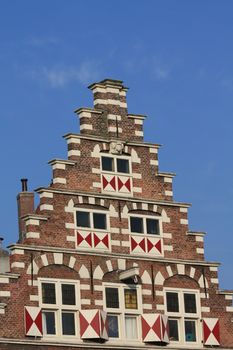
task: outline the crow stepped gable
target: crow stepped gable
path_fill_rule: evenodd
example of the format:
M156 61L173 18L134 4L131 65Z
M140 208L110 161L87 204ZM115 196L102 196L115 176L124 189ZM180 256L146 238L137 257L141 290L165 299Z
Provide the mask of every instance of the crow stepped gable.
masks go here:
M11 252L10 257L1 249L0 290L0 349L22 350L27 349L39 350L70 349L161 349L165 347L172 349L205 349L210 347L233 348L233 321L232 292L219 289L218 278L218 263L205 261L204 256L203 232L189 230L188 221L189 204L177 202L173 199L172 181L175 174L159 171L158 155L159 145L144 142L143 125L146 116L128 113L126 97L127 89L121 81L106 79L89 87L94 95L94 108L79 108L75 112L80 122L80 134L71 133L64 135L68 148L68 159L54 159L49 162L54 176L50 185L36 190L40 197L39 206L34 210L34 193L27 191L27 181L22 179L22 192L18 193L19 229L19 241L9 247Z

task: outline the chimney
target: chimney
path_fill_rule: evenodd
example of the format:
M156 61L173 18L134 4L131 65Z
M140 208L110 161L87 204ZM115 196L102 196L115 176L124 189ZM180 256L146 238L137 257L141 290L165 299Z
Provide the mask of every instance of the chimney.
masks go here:
M23 239L25 232L25 222L21 218L28 214L32 214L34 211L34 193L32 192L28 192L27 182L28 180L24 178L22 180L21 178L22 187L22 191L17 195L18 215L19 235L19 241L20 243Z

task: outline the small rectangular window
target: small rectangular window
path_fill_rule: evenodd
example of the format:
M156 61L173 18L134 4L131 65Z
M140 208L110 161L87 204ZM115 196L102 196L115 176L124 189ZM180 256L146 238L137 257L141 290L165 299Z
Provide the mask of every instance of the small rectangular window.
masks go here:
M196 307L196 298L195 294L185 293L184 294L184 299L185 313L195 313L197 312Z
M129 161L125 159L122 159L118 158L117 161L117 172L125 173L129 173Z
M137 301L137 290L135 289L124 289L125 304L125 308L128 309L136 309L138 308Z
M154 219L151 219L147 218L146 220L147 234L157 234L155 235L159 234L159 227L158 220Z
M42 315L43 325L43 329L45 334L50 335L54 335L56 334L55 317L55 312L49 311L44 311Z
M105 230L106 228L106 214L97 213L93 213L93 222L94 228L98 229L102 229Z
M166 295L167 307L167 311L170 312L177 312L178 314L179 310L179 306L178 293L171 292L167 292Z
M68 312L62 312L62 331L63 335L75 335L75 322L74 313Z
M188 342L196 342L196 322L193 320L185 320L185 340Z
M143 227L143 219L138 217L130 217L130 222L131 232L139 233L143 233L144 232Z
M62 284L62 304L65 305L76 305L75 294L75 286L71 284Z
M113 160L113 158L109 157L102 157L102 170L109 171L114 171Z
M107 288L105 289L106 297L106 307L109 308L119 308L119 299L118 288Z
M56 299L55 284L53 283L42 283L42 303L47 304L56 304Z
M137 321L137 317L131 316L125 316L125 334L127 339L136 339L138 338Z
M169 339L172 341L179 341L178 323L178 320L170 319L169 320Z
M77 211L76 213L77 221L77 226L82 227L90 227L90 217L88 212L81 211Z
M110 338L119 338L119 333L118 316L116 315L109 315L107 316L108 326L108 334Z

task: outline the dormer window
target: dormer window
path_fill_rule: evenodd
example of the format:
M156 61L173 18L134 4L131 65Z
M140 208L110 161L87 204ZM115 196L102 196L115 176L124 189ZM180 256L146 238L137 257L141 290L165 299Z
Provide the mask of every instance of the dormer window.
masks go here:
M131 253L136 254L144 254L152 256L163 256L163 243L161 235L162 235L162 224L160 216L152 216L147 215L147 216L139 214L131 214L129 218L130 238Z
M129 170L129 159L117 158L103 156L101 160L102 162L102 170L107 171L121 173L127 173L127 175L130 171Z
M138 233L143 233L141 234L147 233L145 234L159 235L160 233L159 226L159 222L157 219L137 217L130 217L130 224L131 232Z
M104 154L101 158L102 182L102 188L103 192L106 192L110 194L131 195L132 189L132 180L131 169L130 158L124 155L120 156L115 156Z
M110 235L108 231L109 225L107 214L102 210L97 210L89 209L91 210L83 209L78 209L76 212L76 245L78 249L83 249L87 250L93 249L105 251L110 251Z
M77 226L79 227L92 228L97 229L106 230L106 214L93 212L93 213L88 212L84 211L78 211L76 212Z

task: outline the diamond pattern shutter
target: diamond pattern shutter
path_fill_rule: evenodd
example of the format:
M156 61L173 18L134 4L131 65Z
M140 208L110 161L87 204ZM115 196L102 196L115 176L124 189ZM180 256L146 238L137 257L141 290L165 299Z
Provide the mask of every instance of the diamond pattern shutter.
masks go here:
M168 318L167 316L158 314L144 314L141 316L142 330L142 338L144 342L162 342L169 343Z
M107 192L116 192L116 176L114 175L113 175L106 174L102 175L102 182L103 190Z
M131 186L130 177L124 176L118 176L117 180L118 188L118 192L121 193L130 193L131 191Z
M219 323L219 319L217 318L204 318L203 321L203 340L205 345L220 345L220 336Z
M101 310L81 310L79 314L80 322L80 337L83 339L99 339L108 340L107 323L107 313Z
M25 306L24 312L25 328L25 334L28 336L40 337L43 335L42 326L42 315L41 308L37 307L33 307Z
M144 236L142 237L138 236L134 235L136 236L131 236L131 252L136 253L145 253L146 251L146 240Z

